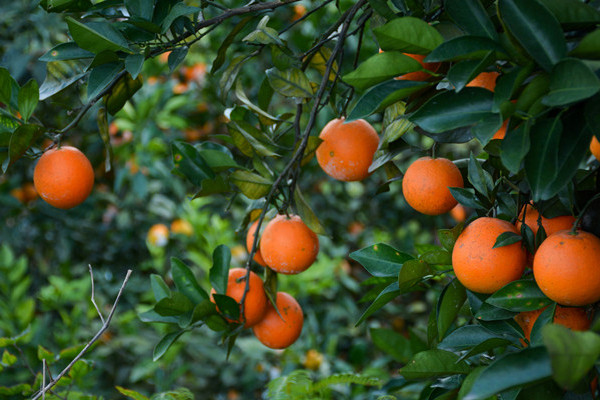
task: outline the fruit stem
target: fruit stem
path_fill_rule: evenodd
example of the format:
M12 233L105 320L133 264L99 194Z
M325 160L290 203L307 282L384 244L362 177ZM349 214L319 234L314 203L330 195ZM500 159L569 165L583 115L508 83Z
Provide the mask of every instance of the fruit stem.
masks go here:
M431 148L431 158L434 159L436 158L436 152L437 142L434 141L434 142Z
M577 227L579 224L581 219L589 207L595 200L600 198L600 193L598 193L595 195L588 201L579 214L579 215L575 221L571 230L571 234L575 235L576 233Z

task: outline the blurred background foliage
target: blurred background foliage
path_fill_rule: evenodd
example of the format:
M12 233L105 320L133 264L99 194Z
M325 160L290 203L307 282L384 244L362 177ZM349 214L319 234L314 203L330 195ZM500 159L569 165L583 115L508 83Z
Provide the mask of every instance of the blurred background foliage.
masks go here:
M3 355L0 365L0 386L10 387L22 382L40 383L41 359L46 358L52 367L63 367L102 325L92 304L88 264L94 268L96 300L106 315L128 268L134 271L111 326L61 389L71 398L119 398L116 385L149 395L186 387L199 398L230 399L261 398L269 382L304 368L315 381L345 371L376 377L387 383L407 356L381 353L369 336L375 328L379 338L409 337L417 348L424 331L434 293L421 292L395 301L360 326L355 326L366 301L373 299L369 286L360 284L368 277L362 268L346 255L372 243L387 242L400 250L413 251L416 245L434 242L436 228L453 226L454 221L449 215L423 218L406 206L399 183L386 185L386 178L381 172L362 182L343 183L330 180L313 161L307 165L299 181L329 235L321 238L321 251L317 263L302 275L280 277L280 288L297 298L305 311L305 327L298 342L285 351L268 350L248 333L239 338L229 360L217 334L204 328L184 335L157 363L152 361L153 347L166 332L161 325L144 323L138 316L153 305L149 274L168 275L171 256L185 260L206 288L213 249L221 243L232 248L232 267L242 266L246 259L244 216L248 201L221 196L193 199L192 185L172 173L171 144L176 141L224 143L227 106L209 69L228 27L224 26L191 48L182 66L171 74L163 56L144 64L144 86L110 122L111 164L107 169L104 143L98 132L93 108L65 141L82 149L95 166L96 186L88 201L71 211L56 210L39 199L31 187L35 151L18 161L9 173L0 177L0 244L0 335ZM48 14L38 6L38 1L19 0L0 3L0 63L22 84L31 78L44 82L46 64L36 60L51 47L68 39L60 14ZM49 126L64 127L82 104L83 88L76 83L40 105L35 115ZM322 9L285 35L291 46L303 48L314 39L317 25L337 18L334 5ZM273 60L266 52L241 71L245 89L254 90ZM307 0L278 11L270 24L279 30L311 9L312 2ZM373 399L380 388L357 385L334 385L335 398ZM428 148L429 139L407 133L404 138L411 149ZM458 151L450 145L439 150L454 159L466 156L468 149ZM168 227L168 236L156 237L148 232L157 223ZM20 390L1 389L0 399L23 398ZM363 44L363 59L378 51L372 40ZM337 113L331 108L319 114L319 128ZM234 58L237 50L234 43L227 58ZM410 399L411 385L403 390ZM37 152L49 144L40 142ZM380 120L371 120L380 129Z

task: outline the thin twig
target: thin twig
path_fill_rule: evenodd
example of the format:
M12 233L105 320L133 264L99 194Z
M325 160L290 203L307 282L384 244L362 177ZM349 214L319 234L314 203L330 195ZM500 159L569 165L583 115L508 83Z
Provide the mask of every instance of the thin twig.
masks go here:
M76 362L80 360L91 347L101 336L108 328L116 310L116 308L119 302L123 291L130 277L132 270L128 270L126 275L117 295L110 312L107 318L100 329L88 343L84 347L74 359L53 379L46 385L45 383L42 388L31 400L36 400L45 395L45 392L48 391L58 383L63 376L67 374Z
M103 324L105 323L104 317L103 316L98 306L95 301L95 290L94 279L93 270L91 264L88 264L91 280L91 301L95 308Z
M42 392L42 396L43 400L45 400L46 386L46 360L44 359L42 359L42 365L43 363L42 370L42 389L41 387Z

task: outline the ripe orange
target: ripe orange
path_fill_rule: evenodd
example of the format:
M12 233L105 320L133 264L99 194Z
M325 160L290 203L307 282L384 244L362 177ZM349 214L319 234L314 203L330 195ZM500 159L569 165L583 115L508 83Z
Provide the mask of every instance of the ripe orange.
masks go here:
M250 274L249 290L246 296L244 308L245 324L245 328L252 327L262 320L267 310L267 298L265 293L262 279L255 273L251 271ZM242 268L234 268L229 270L228 282L226 291L226 295L240 303L240 312L241 310L241 303L246 284L245 278L246 274L246 270ZM216 292L213 288L211 295Z
M503 124L499 130L493 135L492 139L496 139L501 140L506 136L506 133L509 121L507 118L506 120L504 120Z
M594 156L599 162L600 160L600 141L595 137L597 136L593 136L590 146L590 150Z
M449 211L450 215L454 220L457 223L463 222L466 220L467 216L467 211L465 207L460 204L458 204Z
M448 212L458 204L450 192L449 187L464 187L463 179L459 170L450 160L443 158L439 158L433 159L429 157L422 157L410 165L406 171L402 183L402 188L404 196L409 205L416 210L424 214L431 215L439 215Z
M296 341L301 334L303 323L303 315L301 307L293 297L287 293L283 292L278 292L276 298L276 305L281 317L277 312L273 306L269 303L266 311L262 320L253 327L253 333L260 342L266 346L273 349L282 349L288 347Z
M190 236L192 235L194 231L192 226L188 221L181 219L175 219L171 224L171 231L175 234L181 234L186 236Z
M571 229L576 219L570 215L551 218L546 218L542 216L541 221L547 236L548 236L561 230L566 230ZM522 210L516 223L516 228L520 233L523 219L523 213L525 213L525 220L524 222L533 232L535 236L539 228L538 220L539 216L539 212L532 206L528 204Z
M309 228L304 223L299 216L295 215L288 217L284 215L278 215L268 223L263 232L260 242L260 251L265 264L274 271L284 274L297 274L304 271L310 267L316 259L319 249L319 241L317 235Z
M496 84L496 80L500 74L497 72L482 72L470 82L465 86L470 87L481 87L494 92Z
M35 188L43 200L55 207L63 209L70 209L82 203L88 197L92 190L94 183L94 173L91 163L83 153L75 147L67 146L51 149L45 152L40 158L34 169L34 177L33 177Z
M248 252L251 252L252 246L254 242L254 236L258 223L257 219L250 227L247 233L246 242L246 247ZM258 247L256 250L253 258L255 262L264 267L266 265L264 260L261 255L260 247ZM259 239L259 245L260 245L260 237Z
M379 145L379 138L374 128L366 121L361 119L346 123L344 118L332 120L324 127L319 136L323 141L316 150L316 155L318 163L329 176L342 181L359 181L370 175L368 170L373 161L373 157Z
M525 268L526 260L526 252L521 246L521 242L497 248L493 248L499 235L505 232L518 233L514 225L500 219L483 217L477 219L467 226L456 241L452 255L452 262L455 274L461 283L468 289L474 292L487 294L493 293L507 284L520 278Z
M568 230L563 230L555 233L547 238L539 247L534 257L533 271L535 280L542 291L546 296L560 304L571 306L581 306L591 304L600 300L600 239L593 234L583 231L579 231L573 234Z
M423 61L426 55L404 53L405 55L414 59L418 61L425 69L435 73L440 67L441 63L437 62L431 63L424 63ZM424 71L417 71L405 74L394 79L403 80L420 81L424 81L430 78L431 76L430 74Z
M553 323L561 325L576 331L581 331L588 330L591 325L591 316L589 316L584 308L574 307L563 307L557 305L553 319ZM526 339L529 341L530 339L531 332L536 320L546 307L532 311L522 312L515 316L515 320L522 328Z
M166 225L162 224L154 224L149 230L147 234L147 239L149 243L153 245L158 247L162 247L166 245L168 241L170 235L169 230Z

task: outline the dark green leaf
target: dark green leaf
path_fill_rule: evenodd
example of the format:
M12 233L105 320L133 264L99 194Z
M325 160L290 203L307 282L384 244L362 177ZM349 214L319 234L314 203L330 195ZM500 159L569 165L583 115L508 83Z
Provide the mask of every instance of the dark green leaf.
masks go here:
M237 301L232 298L222 294L214 294L213 296L214 300L217 305L219 312L223 314L227 318L234 321L238 321L240 318L240 305Z
M208 294L201 288L194 275L187 265L182 261L174 257L171 260L171 272L176 288L195 304L199 304L204 300L208 299Z
M569 30L580 28L600 23L600 12L592 6L581 1L575 0L538 0L548 8L560 23L563 26Z
M600 356L600 335L592 332L581 332L573 331L563 326L556 324L548 324L542 330L543 340L549 354L553 373L553 377L562 388L574 389L576 384L583 379L586 374L593 366Z
M14 80L10 75L9 71L5 67L0 67L0 102L6 104L10 104L12 92L12 88Z
M577 59L571 58L566 58L555 65L550 76L550 91L542 100L543 104L551 106L561 106L588 98L592 96L600 90L600 81L593 71L583 62Z
M183 2L179 3L176 3L171 9L168 14L162 22L161 25L161 33L164 34L170 29L173 23L177 18L191 14L198 13L201 9L197 7L187 6Z
M127 40L123 37L121 33L106 22L91 22L84 24L70 17L66 17L66 19L70 34L79 47L96 54L106 50L115 51L123 51L131 54Z
M91 70L88 82L87 91L87 96L88 100L94 99L104 91L111 83L116 75L122 70L123 64L115 62L116 63L111 63L103 64Z
M388 52L379 53L372 56L359 65L355 70L344 76L344 81L360 90L363 90L394 77L423 69L422 65L418 61L399 52L393 51L386 51Z
M159 315L164 316L176 316L187 313L193 309L193 305L191 301L183 294L179 292L173 292L170 297L164 298L157 302L154 309Z
M464 228L464 223L458 223L454 228L450 229L442 229L438 230L438 237L440 242L444 248L450 252L452 252L454 245L460 234Z
M162 277L156 274L151 274L150 277L151 282L151 286L155 299L157 302L165 298L170 297L170 291L167 285L162 278Z
M213 264L210 270L209 277L212 286L218 294L225 294L227 289L228 281L228 277L231 259L231 253L228 247L224 244L217 246L213 252Z
M550 366L549 357L545 348L541 347L535 348L528 348L516 353L510 353L503 357L498 359L491 364L478 376L469 392L464 398L464 400L484 400L500 392L523 385L538 382L551 376L552 372Z
M501 152L500 157L504 166L512 173L515 174L519 171L523 160L530 149L530 142L529 131L530 125L525 123L520 125L517 129L509 130L508 128L506 135L501 144Z
M43 55L38 60L46 62L79 59L93 58L95 54L81 48L74 42L66 42L58 45L49 50Z
M46 64L46 77L43 83L40 87L40 102L50 97L73 84L86 75L85 69L88 67L86 62L78 60L70 60L72 61L50 62Z
M479 325L465 325L453 331L440 342L438 346L441 349L458 351L469 350L486 341L492 339L498 339L510 343L507 337L503 337L499 336Z
M404 367L400 370L400 374L409 380L426 379L436 377L453 375L458 374L468 374L471 369L465 361L458 362L459 356L451 352L435 349L426 351L416 354L412 360Z
M403 264L398 274L398 284L401 291L404 292L408 291L417 284L432 276L433 272L426 261L413 259L411 260L406 260Z
M493 247L491 248L497 248L511 245L519 242L523 239L520 235L513 232L507 231L508 232L504 232L498 236Z
M533 347L543 345L543 341L542 332L544 326L553 322L555 313L557 306L555 302L544 308L537 318L534 323L530 333L529 341L529 345Z
M407 363L412 356L411 345L410 340L398 333L390 329L376 328L371 328L369 332L374 345L384 352L388 354L398 362Z
M576 57L595 60L600 59L600 29L598 29L586 35L579 43L576 48L571 51L569 55Z
M349 255L349 257L360 263L371 275L378 277L396 277L401 269L403 263L414 258L414 257L406 253L401 252L383 243L379 243L354 252Z
M533 280L528 279L524 279L512 282L500 289L487 299L486 302L494 306L515 312L530 311L538 309L550 303L551 302L541 291Z
M253 18L251 16L247 16L239 22L236 25L231 31L225 38L220 46L218 50L217 55L213 62L211 69L211 74L213 74L221 68L226 59L228 49L234 41L236 37Z
M501 308L495 307L488 303L483 303L481 307L477 312L475 316L478 320L483 321L497 321L506 320L512 318L519 313L514 312Z
M136 79L142 69L145 58L142 54L129 54L125 59L125 68L129 73L133 79Z
M424 62L433 62L456 61L474 59L483 59L490 53L498 53L503 55L504 51L498 43L488 38L475 36L459 36L459 37L451 39L441 44L435 49L425 58Z
M124 3L130 15L143 19L147 21L151 21L153 16L154 8L154 1L140 0L125 0Z
M437 308L437 317L438 339L441 341L450 327L454 322L466 299L466 290L458 280L459 279L454 279L444 288L439 298Z
M216 176L214 172L195 147L190 144L183 142L173 142L172 147L174 165L176 170L180 172L194 184L197 186L202 186L203 181L207 179L214 179Z
M188 47L186 46L182 46L184 47L178 47L176 48L172 51L171 52L168 57L168 61L169 71L172 72L178 67L185 58L186 57L188 52Z
M44 131L42 127L38 125L26 124L20 126L11 134L10 139L8 156L8 163L4 163L3 168L3 172L6 172L7 168L15 163Z
M164 336L155 347L153 353L153 361L155 362L161 358L175 341L186 331L181 329L180 331L172 332Z
M367 318L382 307L402 293L402 292L398 287L398 283L395 281L382 290L379 294L375 300L369 306L363 313L357 322L356 326L360 325Z
M142 77L138 76L135 80L128 74L124 74L113 86L105 98L106 109L111 115L115 115L118 111L122 109L126 102L143 86Z
M394 19L382 26L375 28L374 31L380 46L384 51L395 50L413 54L427 54L443 42L443 39L437 30L421 19L413 17L402 17Z
M545 200L550 198L555 194L548 189L558 171L558 152L562 128L562 124L559 118L553 120L543 120L536 123L531 130L531 149L525 158L525 172L531 188L534 201Z
M275 91L284 96L289 97L310 98L313 94L313 90L310 82L306 75L300 69L294 68L290 68L284 71L281 71L276 68L272 68L265 71L265 72L271 86Z
M559 23L549 10L537 1L499 0L498 7L502 20L521 45L537 62L541 66L548 71L566 55L566 42L561 28Z
M488 171L484 170L481 164L473 155L471 152L468 167L468 179L469 181L477 191L487 198L488 196L488 188L490 191L493 187L493 183L492 178Z
M495 28L486 11L479 0L445 0L445 7L447 12L454 21L466 32L471 35L490 38L495 40L498 36Z
M482 209L482 210L486 208L481 201L477 196L474 189L468 188L449 188L452 195L458 202L464 206L475 209Z
M474 79L490 65L495 61L494 52L488 52L481 60L467 60L456 63L450 69L447 74L447 78L454 87L456 92L461 91L470 82Z
M294 194L294 202L298 213L304 223L315 233L319 235L325 235L326 231L320 222L318 218L305 199L297 184Z

